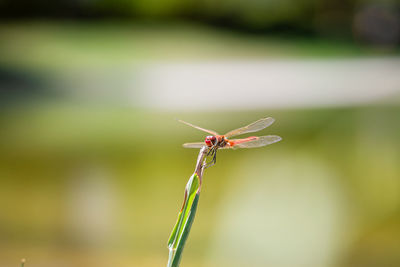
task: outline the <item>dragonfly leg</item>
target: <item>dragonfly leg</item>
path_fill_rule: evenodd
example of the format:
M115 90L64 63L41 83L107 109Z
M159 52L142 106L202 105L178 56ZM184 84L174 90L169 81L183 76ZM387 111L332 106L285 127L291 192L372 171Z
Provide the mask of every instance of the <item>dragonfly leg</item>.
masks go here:
M217 163L216 162L217 150L215 150L213 157L213 161L212 159L213 165Z
M205 166L205 168L213 167L212 166L216 163L213 162L209 162L211 163L207 163Z
M208 156L213 155L214 151L214 147L210 147L212 148L209 148L208 153L207 151L206 157L210 157ZM206 168L210 167L210 162L205 162L204 164L204 168Z
M210 150L208 154L206 155L208 156L212 156L212 160L210 162L206 163L205 168L211 167L211 166L215 165L216 161L216 155L217 149L215 145L215 147L213 146Z
M209 162L205 164L205 168L208 168L214 165L215 165L214 161L210 161L212 162Z
M211 162L207 163L206 168L213 166L216 164L216 152L214 152L213 158Z

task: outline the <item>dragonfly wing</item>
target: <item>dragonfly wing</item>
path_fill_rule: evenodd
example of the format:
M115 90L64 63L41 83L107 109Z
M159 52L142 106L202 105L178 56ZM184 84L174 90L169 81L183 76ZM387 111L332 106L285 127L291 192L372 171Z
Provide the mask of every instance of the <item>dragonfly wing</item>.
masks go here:
M201 148L206 145L205 144L204 142L196 142L194 143L187 143L183 144L183 147L188 148Z
M230 140L234 142L233 147L244 148L251 148L260 147L275 143L283 139L279 136L273 135L267 135L269 136L264 136L248 138L248 142L246 139L238 139Z
M217 135L219 134L214 131L206 129L200 127L184 121L182 120L178 120L178 122L180 122L192 127L197 129L208 133L215 136L216 135Z
M248 133L255 132L259 131L271 125L275 120L271 117L266 117L268 118L263 118L252 123L244 127L228 132L228 133L224 136L228 138L234 136Z

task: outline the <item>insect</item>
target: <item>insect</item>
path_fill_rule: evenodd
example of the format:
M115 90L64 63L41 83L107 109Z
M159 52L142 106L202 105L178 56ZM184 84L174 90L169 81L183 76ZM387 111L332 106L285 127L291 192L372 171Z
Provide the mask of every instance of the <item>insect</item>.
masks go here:
M246 138L238 139L228 139L235 136L259 131L271 125L275 120L271 117L267 117L258 120L248 125L231 131L223 135L220 135L216 132L211 130L205 129L187 122L178 119L178 121L192 127L210 134L210 135L205 138L204 142L187 143L183 144L183 147L188 148L200 148L206 145L209 149L208 155L213 157L212 161L209 164L208 162L206 167L210 167L216 163L216 153L218 149L252 148L264 146L280 141L282 138L276 135L258 136L251 136Z

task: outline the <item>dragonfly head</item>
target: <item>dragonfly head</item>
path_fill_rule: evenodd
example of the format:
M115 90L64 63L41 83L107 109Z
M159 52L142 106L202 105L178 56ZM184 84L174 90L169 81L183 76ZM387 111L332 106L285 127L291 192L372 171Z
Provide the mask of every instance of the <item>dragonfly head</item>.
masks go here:
M206 145L210 147L214 145L215 145L215 144L217 140L215 136L207 136L205 139L205 141Z

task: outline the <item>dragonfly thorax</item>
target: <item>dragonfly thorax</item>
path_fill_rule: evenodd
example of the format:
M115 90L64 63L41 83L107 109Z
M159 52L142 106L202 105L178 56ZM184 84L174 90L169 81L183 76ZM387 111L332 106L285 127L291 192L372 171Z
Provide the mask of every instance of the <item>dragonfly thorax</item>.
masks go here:
M205 139L205 144L210 147L216 144L217 140L218 139L214 136L207 136Z

